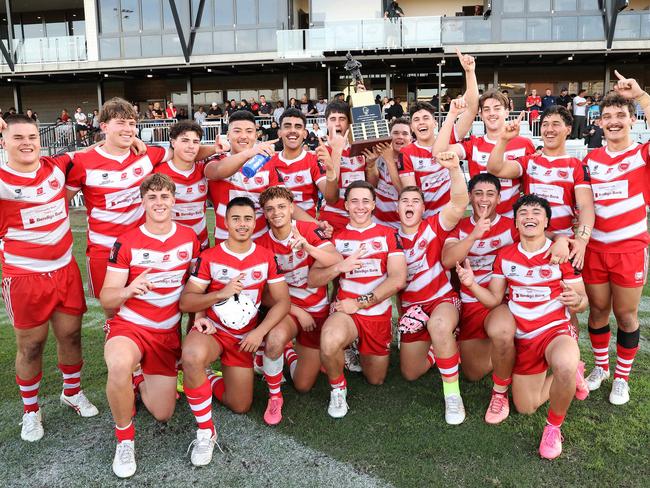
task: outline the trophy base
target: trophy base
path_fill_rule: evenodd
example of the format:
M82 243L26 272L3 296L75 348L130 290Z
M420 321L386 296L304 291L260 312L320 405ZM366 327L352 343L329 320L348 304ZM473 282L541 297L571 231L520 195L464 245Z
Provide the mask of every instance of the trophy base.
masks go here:
M354 157L356 156L363 155L363 153L366 149L371 150L377 145L384 143L390 143L393 139L390 137L381 137L379 138L374 138L362 140L352 141L350 145L350 156Z

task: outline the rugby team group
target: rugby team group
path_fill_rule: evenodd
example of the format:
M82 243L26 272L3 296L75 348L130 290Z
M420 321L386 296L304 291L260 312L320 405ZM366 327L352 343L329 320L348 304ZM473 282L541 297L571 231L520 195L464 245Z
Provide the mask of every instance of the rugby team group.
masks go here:
M615 91L601 101L601 121L607 146L589 152L583 161L567 154L565 142L571 132L572 116L564 107L552 106L541 114L541 150L519 134L520 119L509 120L509 102L498 89L478 94L474 57L458 53L467 80L465 96L454 100L443 124L438 129L435 109L425 101L413 104L409 117L391 121L391 141L352 157L348 137L351 110L344 102L332 101L326 111L328 135L313 152L304 147L307 121L299 109L286 109L280 120L281 151L275 152L275 141L257 143L254 115L240 110L229 118L227 141L202 146L203 128L189 120L171 126L169 148L147 146L138 140L133 105L117 97L104 103L99 124L106 140L84 150L55 157L41 157L38 126L27 116L13 115L0 124L7 161L0 166L0 249L3 299L16 336L16 379L24 405L21 438L36 442L45 434L38 400L44 346L50 325L57 342L58 366L64 378L60 402L87 418L99 413L81 389L81 325L86 306L81 275L74 254L68 202L81 191L87 212L88 295L98 298L106 314L104 356L107 368L106 394L115 423L116 449L112 467L117 477L131 477L136 471L134 418L136 397L158 421L172 417L177 400L177 377L198 426L190 458L194 466L209 465L217 439L212 416L212 397L238 414L251 409L255 372L262 374L270 391L264 421L270 425L281 423L285 377L298 392L308 392L323 372L332 386L327 414L339 419L349 411L345 369L361 371L368 383L381 386L387 374L393 337L392 307L399 307L399 367L405 380L414 381L436 365L441 375L446 423L461 424L466 416L459 384L459 366L468 382L492 375L493 390L484 421L496 425L509 417L510 395L516 411L527 415L550 402L538 453L553 460L562 453L561 427L574 397L581 401L610 378L610 312L616 319L616 359L609 401L618 406L630 401L628 379L639 344L638 308L647 270L650 145L634 143L630 135L637 102L649 114L650 98L635 81L616 72ZM589 308L588 332L596 365L586 377L577 341L579 313ZM271 157L257 172L244 175L241 168L257 155ZM208 198L215 212L214 247L210 247L206 216ZM485 135L466 137L478 113L485 126ZM469 183L460 167L463 160L468 162ZM211 369L219 358L222 372Z

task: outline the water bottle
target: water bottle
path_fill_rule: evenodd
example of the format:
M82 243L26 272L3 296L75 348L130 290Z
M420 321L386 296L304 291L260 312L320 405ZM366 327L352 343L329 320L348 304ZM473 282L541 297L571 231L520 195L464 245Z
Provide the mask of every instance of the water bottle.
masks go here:
M266 154L257 154L250 159L244 164L242 168L242 172L246 178L251 178L272 158Z

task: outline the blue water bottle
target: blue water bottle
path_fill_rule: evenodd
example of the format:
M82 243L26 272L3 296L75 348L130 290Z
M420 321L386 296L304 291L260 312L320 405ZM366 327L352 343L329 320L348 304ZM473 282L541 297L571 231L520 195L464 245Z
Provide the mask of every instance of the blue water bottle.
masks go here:
M257 154L250 159L244 164L242 168L242 172L246 178L252 178L271 158L271 156L264 154Z

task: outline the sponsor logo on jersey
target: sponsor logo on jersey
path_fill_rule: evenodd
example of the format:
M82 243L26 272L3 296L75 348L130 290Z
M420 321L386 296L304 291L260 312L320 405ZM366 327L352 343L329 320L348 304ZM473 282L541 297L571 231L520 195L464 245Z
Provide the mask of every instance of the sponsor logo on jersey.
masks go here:
M43 195L44 191L42 187L38 187L40 188L37 188L36 194L39 195Z
M163 257L162 261L164 262L168 262L170 260L170 256L169 254L165 254Z

